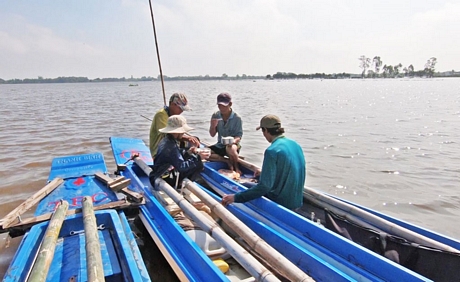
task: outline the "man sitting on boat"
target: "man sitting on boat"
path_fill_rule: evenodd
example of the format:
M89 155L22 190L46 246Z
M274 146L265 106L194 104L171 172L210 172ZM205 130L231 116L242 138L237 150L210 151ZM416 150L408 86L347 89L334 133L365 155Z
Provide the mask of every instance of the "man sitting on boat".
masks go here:
M217 96L217 103L219 110L212 115L210 123L209 133L213 137L218 133L218 142L210 147L210 148L214 154L212 154L210 160L221 160L223 156L229 156L229 165L230 169L235 171L240 174L242 174L238 167L239 152L241 148L240 142L243 134L242 123L242 119L232 108L232 99L230 93L222 93ZM232 140L230 144L223 143L223 139L228 137L234 137L226 140Z
M236 202L240 203L249 201L262 196L266 197L289 209L294 210L302 206L303 200L303 192L306 176L306 165L303 151L299 144L293 140L288 138L283 135L285 131L281 126L281 121L276 115L265 115L260 122L260 126L256 130L262 129L262 133L266 139L271 145L265 150L262 170L255 173L260 175L259 182L251 188L244 191L229 195L225 195L222 199L222 204L227 205Z
M159 144L157 153L152 170L149 176L149 179L153 187L155 187L155 179L159 177L163 178L168 184L177 189L181 186L182 180L186 177L192 180L194 180L203 169L202 159L207 159L209 156L209 152L199 152L197 147L191 147L188 149L180 148L178 143L183 137L184 133L188 132L193 129L187 125L185 117L178 115L173 115L168 118L166 127L159 130L159 132L166 134Z
M165 135L160 132L160 128L161 129L167 126L168 117L175 115L180 115L184 111L188 111L190 109L186 95L182 93L174 93L170 98L169 102L169 106L165 106L160 110L156 113L152 121L150 129L150 135L149 146L152 157L154 159L157 153L158 145ZM180 141L186 141L193 146L199 147L200 143L197 138L189 135L184 135Z

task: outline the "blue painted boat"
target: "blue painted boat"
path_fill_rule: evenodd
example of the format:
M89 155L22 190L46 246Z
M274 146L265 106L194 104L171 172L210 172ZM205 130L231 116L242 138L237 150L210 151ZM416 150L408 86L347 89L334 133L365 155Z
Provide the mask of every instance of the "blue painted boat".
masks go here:
M69 204L69 212L62 224L58 237L53 257L45 281L87 281L86 251L85 246L86 238L82 215L74 210L82 208L82 199L86 196L91 196L95 210L98 206L107 205L119 201L118 195L108 188L106 184L100 181L95 177L95 173L108 173L102 153L94 153L54 158L52 162L50 175L48 181L61 177L64 181L40 201L35 212L35 216L39 217L53 212L60 201L65 199ZM98 230L98 234L103 264L103 274L107 281L151 281L127 218L124 212L112 209L94 211ZM49 224L48 219L40 223L36 224L26 232L8 269L3 281L26 281L35 262L39 248Z
M377 254L358 244L335 233L324 226L308 220L303 216L290 211L265 198L261 198L248 203L230 205L228 209L267 242L314 279L320 281L430 281L430 279L399 264ZM177 275L186 279L202 279L195 271L205 271L216 272L206 255L192 242L168 213L164 205L152 189L148 177L143 170L132 161L131 157L136 153L148 166L153 164L148 148L142 140L138 139L111 137L111 142L114 156L122 175L132 180L135 191L145 193L147 204L141 208L143 221L157 244L164 250L163 254L167 257L170 264L174 266ZM209 187L200 187L219 201L219 196L207 189L212 188L219 193L232 193L245 189L241 184L222 175L218 171L227 167L224 163L214 162L207 162L202 175ZM188 264L190 260L184 259L185 253L194 256L192 264ZM217 272L216 281L229 279ZM203 264L199 270L195 270L194 266L199 262Z
M278 248L281 253L293 260L298 259L309 252L314 252L332 265L339 263L349 268L338 267L356 280L411 281L454 281L458 279L458 267L460 263L460 242L430 231L335 197L306 188L304 194L304 206L297 213L289 210L264 197L242 204L232 204L227 208L269 243ZM253 171L248 168L256 168L252 164L242 161L246 166L239 167L248 179L232 179L218 172L227 169L226 163L214 162L207 162L202 176L209 190L217 194L216 197L245 190L244 182L252 180ZM329 277L315 277L313 273L321 272L320 265L310 262L301 268L318 280L330 280ZM280 243L280 239L284 242L291 240L297 244L297 248L293 250ZM417 242L406 240L401 234L409 237ZM284 236L276 236L281 232Z
M110 140L114 157L120 174L125 177L131 179L131 188L132 190L143 194L146 201L145 205L141 206L139 216L150 235L180 280L187 281L237 281L247 279L251 279L251 277L244 269L233 262L229 264L230 270L224 273L192 238L174 219L172 215L168 212L168 204L174 205L168 197L163 193L157 192L152 190L148 177L141 168L132 161L132 156L136 155L149 166L153 164L149 149L142 140L138 139L115 137L111 137Z

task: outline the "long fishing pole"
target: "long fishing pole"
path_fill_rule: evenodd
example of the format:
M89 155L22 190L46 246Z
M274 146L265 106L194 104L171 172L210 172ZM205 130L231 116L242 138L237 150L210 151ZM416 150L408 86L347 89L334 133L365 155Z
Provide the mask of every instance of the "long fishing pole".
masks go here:
M166 98L164 86L164 82L161 64L160 60L159 49L157 42L157 38L155 24L152 5L151 2L151 0L149 0L149 3L151 15L152 24L154 35L156 49L158 64L159 64L159 68L161 81L164 104L166 107Z

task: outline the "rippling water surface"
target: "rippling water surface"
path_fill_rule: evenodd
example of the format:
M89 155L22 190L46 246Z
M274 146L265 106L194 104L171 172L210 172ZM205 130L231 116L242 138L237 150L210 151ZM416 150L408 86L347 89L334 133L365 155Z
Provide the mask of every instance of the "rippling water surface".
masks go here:
M242 116L244 131L241 154L248 160L259 165L262 163L263 153L268 144L255 128L263 115L270 113L280 116L287 135L301 143L307 160L307 185L459 239L460 197L458 192L460 180L460 79L413 79L409 80L323 80L273 81L220 81L198 82L191 81L165 82L167 98L174 92L184 92L188 95L193 111L183 113L202 140L214 142L207 132L211 115L217 108L215 101L217 94L224 91L233 94L234 110ZM109 143L109 136L140 138L148 142L150 122L141 115L151 118L163 104L160 82L146 82L130 88L127 83L44 84L34 85L0 85L0 219L46 184L52 158L60 156L102 151L110 172L116 170Z

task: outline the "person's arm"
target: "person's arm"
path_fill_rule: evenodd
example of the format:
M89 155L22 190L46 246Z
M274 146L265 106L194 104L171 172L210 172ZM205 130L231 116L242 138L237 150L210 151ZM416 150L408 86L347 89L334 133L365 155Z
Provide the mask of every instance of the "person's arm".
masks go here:
M187 158L185 158L177 147L175 145L173 150L172 147L169 153L170 158L170 162L179 173L183 174L187 174L192 171L194 170L201 165L201 158L199 155L191 154L185 154Z
M235 202L246 202L268 194L272 189L275 182L276 168L276 160L266 152L264 156L263 166L262 167L263 169L260 176L259 183L253 187L244 191L236 193L234 199Z
M181 140L184 141L186 141L191 144L191 145L196 147L200 147L201 144L198 138L194 136L188 135L186 135L184 134Z
M210 126L209 131L211 137L214 137L216 135L217 131L217 126L219 121L223 119L218 116L218 113L214 113L211 118L210 122Z
M238 117L236 122L236 126L237 130L234 135L234 144L238 144L241 140L243 134L243 130L242 119L239 117Z

